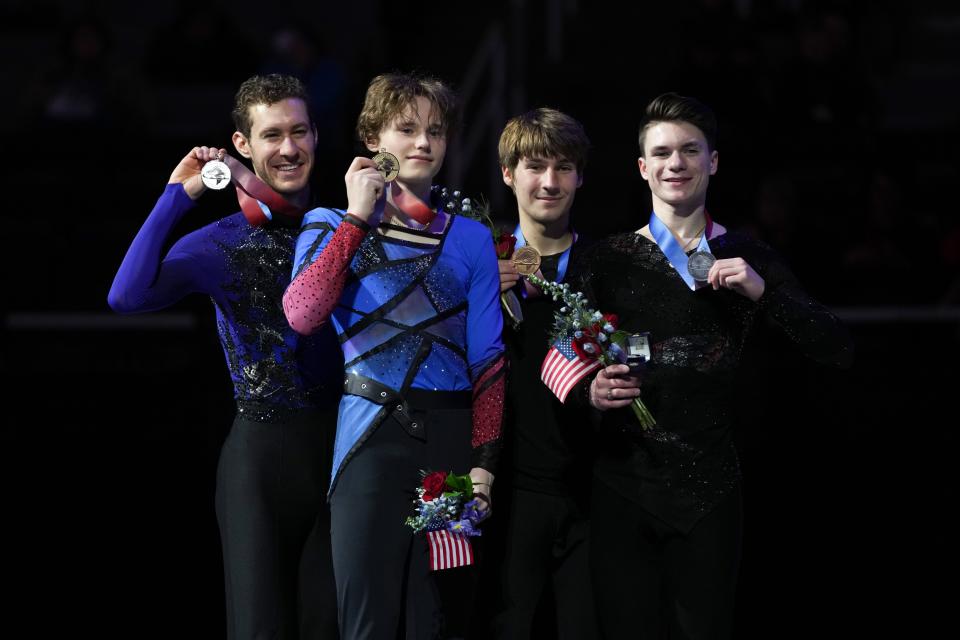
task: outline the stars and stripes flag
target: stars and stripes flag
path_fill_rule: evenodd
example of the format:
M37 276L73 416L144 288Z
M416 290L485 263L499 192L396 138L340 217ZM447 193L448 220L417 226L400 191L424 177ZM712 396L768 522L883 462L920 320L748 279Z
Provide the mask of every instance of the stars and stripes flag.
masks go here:
M430 554L430 570L437 570L460 567L473 564L474 556L469 538L462 534L449 531L444 529L433 531L427 531L427 538Z
M583 360L575 352L572 345L572 338L564 337L554 342L547 354L541 366L541 379L560 401L564 402L570 390L582 379L595 370L601 367L599 360Z

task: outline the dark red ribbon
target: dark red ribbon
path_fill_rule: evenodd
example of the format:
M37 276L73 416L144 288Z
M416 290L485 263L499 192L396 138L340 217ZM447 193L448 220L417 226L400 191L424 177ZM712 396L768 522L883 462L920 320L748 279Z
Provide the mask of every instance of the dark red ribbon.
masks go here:
M241 210L248 222L253 226L261 226L270 220L259 205L258 201L263 203L267 206L274 217L280 216L287 218L289 222L299 223L307 209L291 203L265 183L260 178L237 159L227 156L224 160L230 168Z

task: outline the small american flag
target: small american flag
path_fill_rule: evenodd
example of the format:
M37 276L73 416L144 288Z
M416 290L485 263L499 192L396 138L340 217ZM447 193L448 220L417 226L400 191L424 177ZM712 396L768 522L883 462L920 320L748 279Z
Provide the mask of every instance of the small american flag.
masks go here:
M572 345L572 338L566 336L556 341L551 347L541 366L541 379L560 401L564 402L570 390L581 380L591 372L601 367L601 363L597 360L582 360L575 352Z
M430 553L430 571L466 566L473 564L474 558L470 541L468 537L460 533L451 532L445 529L434 531L427 531L427 537Z

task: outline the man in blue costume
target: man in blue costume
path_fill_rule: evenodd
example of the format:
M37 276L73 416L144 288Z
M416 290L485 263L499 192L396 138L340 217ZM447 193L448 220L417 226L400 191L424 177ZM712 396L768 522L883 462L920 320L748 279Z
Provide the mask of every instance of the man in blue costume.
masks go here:
M307 213L297 247L297 275L283 298L287 318L297 331L308 335L330 320L340 337L346 368L345 394L341 402L334 456L331 496L332 539L341 631L345 639L394 638L404 626L408 638L433 638L442 634L436 585L428 573L426 542L404 525L422 470L469 472L483 501L488 504L500 434L505 374L498 295L499 277L490 231L476 221L451 213L432 182L443 162L455 112L455 98L450 89L436 80L392 73L372 80L358 122L359 139L373 152L384 151L398 158L399 176L387 183L371 158L356 157L346 173L347 210L320 209Z
M303 211L310 203L309 181L317 138L301 82L288 76L254 76L242 84L235 98L233 146L252 163L256 178L238 161L226 158L237 179L243 210L182 237L164 254L169 235L206 189L200 175L205 163L223 157L224 149L195 146L176 167L166 188L134 240L116 276L107 301L119 313L147 312L170 306L191 292L209 295L215 307L218 330L234 387L238 413L221 452L217 475L216 508L223 549L228 629L230 639L266 638L315 639L336 637L336 613L329 540L329 512L323 500L328 484L336 403L339 398L340 355L332 331L305 338L289 328L281 307L281 297L290 280L294 245ZM247 194L249 190L273 204L273 209Z

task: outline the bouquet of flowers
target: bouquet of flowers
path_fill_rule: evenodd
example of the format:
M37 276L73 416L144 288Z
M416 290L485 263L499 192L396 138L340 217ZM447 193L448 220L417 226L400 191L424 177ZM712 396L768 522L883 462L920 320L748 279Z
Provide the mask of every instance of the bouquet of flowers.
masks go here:
M554 317L554 325L551 335L551 347L541 369L542 380L562 402L573 386L587 375L597 369L614 364L625 364L627 360L626 342L629 334L617 328L619 318L614 314L604 314L588 307L582 293L572 291L568 284L545 281L535 275L528 275L530 282L552 297L554 301L562 301L563 305ZM640 398L633 398L631 408L645 431L657 423Z
M469 538L481 535L478 524L488 516L488 511L481 508L479 501L473 497L473 484L469 475L458 475L448 472L433 472L421 471L422 478L421 485L416 490L417 498L414 502L416 515L406 519L405 524L411 527L415 533L426 532L430 553L430 570L444 569L473 564L473 554Z
M476 204L469 198L463 197L460 191L450 192L443 187L440 191L440 196L445 202L445 210L459 214L482 223L489 229L494 243L497 256L500 260L510 259L513 255L517 239L513 234L498 227L491 216L488 203L482 198ZM520 324L523 320L522 310L516 295L511 289L501 293L500 298L503 307L514 326Z

